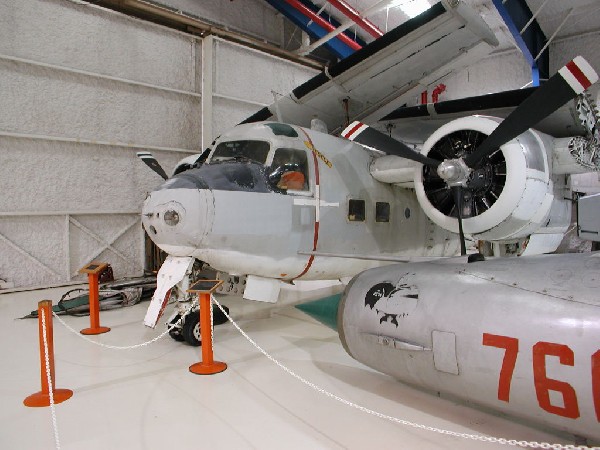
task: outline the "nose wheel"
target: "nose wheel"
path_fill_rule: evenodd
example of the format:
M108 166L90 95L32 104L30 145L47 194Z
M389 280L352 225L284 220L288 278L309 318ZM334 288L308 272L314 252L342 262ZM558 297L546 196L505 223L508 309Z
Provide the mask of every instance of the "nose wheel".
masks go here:
M176 341L180 342L184 342L184 338L182 334L182 330L181 326L179 327L175 326L180 319L182 317L178 314L169 322L168 326L170 327L174 327L169 331L169 336Z
M169 334L171 338L179 342L185 342L189 345L196 347L201 345L201 335L200 324L199 309L195 308L184 318L183 322L180 326L180 328L176 327L169 331ZM213 326L219 325L228 322L227 318L220 309L219 307L213 308ZM169 324L174 324L178 322L181 316L177 314ZM229 309L226 305L221 305L226 312L229 316Z
M201 345L201 339L199 319L199 315L196 310L196 313L192 313L187 316L183 324L181 333L184 341L190 345L196 347ZM214 319L213 324L214 326Z

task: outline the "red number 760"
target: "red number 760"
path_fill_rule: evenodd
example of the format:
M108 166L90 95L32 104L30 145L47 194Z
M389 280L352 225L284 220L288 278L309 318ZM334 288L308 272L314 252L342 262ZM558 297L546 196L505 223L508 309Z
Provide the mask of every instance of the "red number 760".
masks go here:
M546 356L558 357L561 365L574 366L574 353L567 345L545 342L538 342L532 347L533 359L533 375L535 388L539 406L547 412L576 420L580 415L576 393L573 387L568 383L548 378L546 374ZM498 387L498 400L509 402L511 382L519 349L519 342L517 338L483 333L483 345L506 349L500 372ZM594 404L597 420L600 421L600 349L592 357L592 387ZM549 391L559 392L563 398L563 406L551 405Z

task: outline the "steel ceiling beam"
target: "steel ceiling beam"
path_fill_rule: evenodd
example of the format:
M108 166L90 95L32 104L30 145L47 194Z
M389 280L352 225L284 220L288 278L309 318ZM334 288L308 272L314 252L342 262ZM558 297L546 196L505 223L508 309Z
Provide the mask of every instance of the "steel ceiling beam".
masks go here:
M353 18L348 18L333 31L305 47L304 46L297 50L298 55L306 55L322 45L324 45L329 41L352 26L356 24ZM361 13L357 13L361 19L369 16L389 7L389 5L395 0L382 0Z
M309 34L312 38L321 39L329 33L335 30L339 23L333 20L330 22L319 15L307 5L311 6L318 10L315 5L307 0L265 0L272 6L280 12L302 30ZM323 44L327 49L333 53L336 57L341 59L345 58L361 48L363 43L358 40L354 40L345 34L341 34Z
M532 69L532 86L539 86L540 79L545 79L549 78L549 53L547 47L547 39L535 17L531 11L525 0L492 0L493 3L513 36L519 48Z
M288 4L300 12L305 16L318 25L329 32L333 31L337 28L318 15L298 0L283 0ZM339 40L354 50L358 50L363 47L355 41L354 41L347 36L343 34L339 36Z
M353 20L356 24L375 38L381 37L384 33L370 21L362 17L361 17L360 13L349 5L343 0L328 0L328 2L349 18Z

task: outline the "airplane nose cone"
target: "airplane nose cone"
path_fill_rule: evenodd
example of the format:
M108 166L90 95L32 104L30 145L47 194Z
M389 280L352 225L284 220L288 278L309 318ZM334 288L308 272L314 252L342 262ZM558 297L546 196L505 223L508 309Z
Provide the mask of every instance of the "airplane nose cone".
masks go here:
M296 305L295 307L305 313L332 329L338 332L338 325L337 320L339 304L341 300L342 294L340 293L317 300Z
M171 255L180 256L192 256L193 252L202 247L203 240L212 228L214 213L214 199L211 191L206 189L173 188L157 190L151 193L144 203L142 211L142 223L149 236L157 246Z

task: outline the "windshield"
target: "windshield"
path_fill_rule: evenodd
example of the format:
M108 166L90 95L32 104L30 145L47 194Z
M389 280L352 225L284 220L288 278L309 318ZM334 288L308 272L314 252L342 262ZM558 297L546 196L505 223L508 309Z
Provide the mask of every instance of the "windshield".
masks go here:
M211 158L210 163L221 162L236 159L253 161L261 164L265 164L270 147L269 143L264 141L242 140L237 141L221 142L216 148Z

